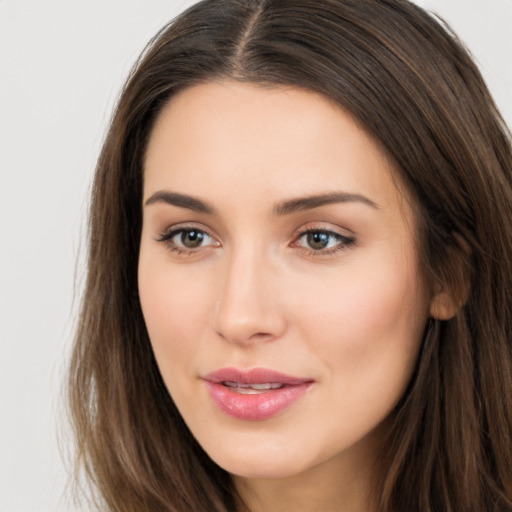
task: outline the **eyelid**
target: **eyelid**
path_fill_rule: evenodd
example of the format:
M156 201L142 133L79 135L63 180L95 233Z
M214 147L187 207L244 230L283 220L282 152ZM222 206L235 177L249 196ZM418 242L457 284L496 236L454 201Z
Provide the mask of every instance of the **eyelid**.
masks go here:
M334 227L330 224L328 225L315 223L313 224L308 224L300 228L295 234L292 242L290 246L306 251L308 255L317 257L328 256L351 247L356 243L356 239L355 234L344 234L343 231L348 231L346 228ZM299 245L298 243L301 238L310 233L323 233L337 238L340 242L335 246L322 249L314 249Z
M202 249L205 249L211 247L220 247L221 245L217 237L212 233L210 229L202 225L194 223L186 223L182 224L178 224L167 227L166 229L160 232L155 239L155 241L163 243L167 245L168 249L181 253L195 253ZM175 244L172 240L175 236L182 232L186 232L187 231L196 231L204 233L215 242L214 243L194 248L189 248L185 246Z
M347 235L342 232L348 230L339 226L333 227L331 223L328 225L317 223L304 225L294 233L292 241L289 246L302 250L313 256L328 256L352 246L356 243L356 239L353 234ZM190 255L212 247L221 247L221 244L217 236L212 233L210 229L201 224L193 223L183 223L169 226L154 239L158 242L164 243L170 251ZM201 232L208 236L213 242L206 245L201 245L197 247L189 247L175 243L172 239L181 233L187 231L196 231ZM318 249L304 246L299 243L302 237L312 233L322 233L332 237L339 241L334 246Z
M357 234L345 227L333 225L332 223L328 222L311 222L301 226L295 231L294 238L309 232L318 232L331 233L335 235L339 236L343 238L354 238Z

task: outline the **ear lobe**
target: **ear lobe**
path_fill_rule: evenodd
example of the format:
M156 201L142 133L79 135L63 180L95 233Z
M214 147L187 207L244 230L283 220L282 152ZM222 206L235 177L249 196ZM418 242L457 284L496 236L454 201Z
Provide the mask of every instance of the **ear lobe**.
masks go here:
M441 291L432 298L430 305L430 315L433 319L440 320L448 320L454 317L464 302L454 300L453 294L446 291Z
M444 278L440 282L446 283L439 286L439 290L433 294L430 305L430 316L435 319L440 320L448 320L454 317L467 301L468 301L471 289L471 271L470 256L471 252L468 244L461 236L455 235L458 243L458 248L451 250L448 258L449 264L445 267Z

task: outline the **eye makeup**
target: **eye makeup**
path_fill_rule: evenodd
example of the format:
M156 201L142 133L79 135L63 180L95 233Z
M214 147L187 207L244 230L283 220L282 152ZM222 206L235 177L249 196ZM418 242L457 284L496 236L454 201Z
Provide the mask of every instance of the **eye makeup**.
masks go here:
M349 248L354 245L356 241L355 237L343 235L335 231L317 228L309 228L301 230L292 245L294 247L298 247L307 250L309 256L329 256L337 253L342 250Z
M318 227L308 227L300 230L289 245L290 247L305 251L307 256L330 256L353 246L356 242L355 236L347 236L331 229L327 229ZM160 234L155 240L164 244L169 251L182 255L190 255L211 248L220 247L221 243L205 229L190 225L172 227Z

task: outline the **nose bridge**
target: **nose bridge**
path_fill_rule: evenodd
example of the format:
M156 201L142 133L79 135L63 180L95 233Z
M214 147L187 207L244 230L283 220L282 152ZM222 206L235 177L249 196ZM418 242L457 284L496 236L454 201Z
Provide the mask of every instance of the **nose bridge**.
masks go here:
M232 249L226 257L220 277L219 295L216 308L215 329L224 339L233 343L245 343L257 340L269 340L274 339L282 335L285 324L274 290L276 286L275 277L276 273L268 255L257 243L245 243Z

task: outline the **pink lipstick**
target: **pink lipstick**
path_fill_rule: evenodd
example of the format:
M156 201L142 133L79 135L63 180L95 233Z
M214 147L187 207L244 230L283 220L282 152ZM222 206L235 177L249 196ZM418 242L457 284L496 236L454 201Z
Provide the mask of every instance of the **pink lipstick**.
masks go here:
M202 377L206 384L211 397L220 410L229 415L238 419L255 421L262 420L272 417L283 411L304 395L312 384L314 380L294 377L268 369L260 368L255 368L247 371L234 368L224 368L208 374Z

